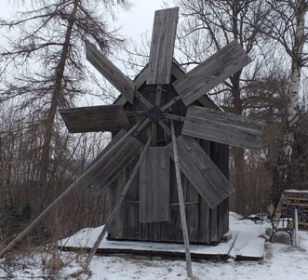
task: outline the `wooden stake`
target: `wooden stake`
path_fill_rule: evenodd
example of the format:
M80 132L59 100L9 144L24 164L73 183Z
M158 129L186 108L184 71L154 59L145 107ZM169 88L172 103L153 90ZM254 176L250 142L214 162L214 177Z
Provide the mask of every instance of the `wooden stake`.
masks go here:
M92 171L104 158L108 156L124 142L126 138L132 134L138 127L141 123L139 122L133 126L116 144L107 151L105 155L94 164L82 175L72 184L55 200L25 229L12 241L2 250L0 252L0 257L4 255L7 251L14 247L14 245L25 237L42 219L54 206L70 193L76 188L83 179L89 175Z
M109 217L102 231L98 237L87 258L85 262L85 267L88 267L95 254L109 227L114 218L118 211L136 175L140 167L142 160L143 160L150 145L152 140L152 135L151 135L148 140L136 165L131 176L127 182L124 188L116 205Z
M187 275L189 279L193 279L192 265L191 260L190 249L188 233L186 220L185 209L182 186L181 175L180 171L178 153L175 133L173 120L171 120L171 126L172 142L173 146L174 158L176 174L177 185L179 202L180 210L181 221L183 236L185 249L185 253L187 270Z
M295 210L295 247L298 247L298 210L296 206L294 212Z

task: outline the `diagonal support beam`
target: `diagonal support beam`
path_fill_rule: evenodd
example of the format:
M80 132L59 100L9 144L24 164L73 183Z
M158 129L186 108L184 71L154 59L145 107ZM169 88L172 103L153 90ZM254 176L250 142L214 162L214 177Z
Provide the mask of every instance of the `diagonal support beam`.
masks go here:
M152 137L149 137L149 138L136 165L131 176L127 182L123 190L115 207L111 213L102 231L98 237L87 258L85 262L85 266L88 267L105 235L110 225L118 211L134 179L147 152L152 140Z
M85 179L96 167L96 164L93 164L91 168L90 168L72 184L55 200L34 220L32 221L30 225L19 234L3 249L0 252L0 257L1 257L8 251L15 246L15 244L21 240L43 219L53 208L55 206L69 194L81 184L79 183ZM128 137L137 129L140 123L138 123L133 127L124 135L122 139L115 144L97 163L98 164L108 156L114 152L127 138Z
M190 248L188 232L186 219L185 208L183 193L181 177L179 158L178 154L176 137L175 134L174 125L173 121L171 121L171 125L172 143L176 175L177 186L180 209L181 223L182 227L183 237L185 248L186 263L187 269L187 275L190 280L193 276L191 259Z

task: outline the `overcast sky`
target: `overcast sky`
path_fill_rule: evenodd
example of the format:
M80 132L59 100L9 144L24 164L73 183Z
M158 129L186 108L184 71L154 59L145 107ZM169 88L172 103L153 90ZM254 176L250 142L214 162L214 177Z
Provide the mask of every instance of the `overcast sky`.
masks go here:
M132 7L130 11L124 12L118 18L118 22L119 26L123 25L123 32L125 32L125 35L134 39L138 39L138 35L139 36L147 31L150 33L152 32L152 27L154 18L154 14L155 10L162 9L163 0L131 0L134 6ZM173 1L168 1L171 2Z
M133 5L129 11L125 11L121 10L117 16L118 20L114 23L115 27L122 27L121 33L129 38L137 40L141 35L147 31L150 33L152 32L152 25L154 17L154 11L162 8L164 0L129 0ZM10 8L12 11L12 6L8 4L9 0L0 0L0 17L6 18L10 16ZM172 3L173 1L168 0L168 3Z
M119 32L125 39L130 39L134 40L137 44L141 44L141 35L147 33L149 41L151 37L155 10L163 9L163 2L166 0L129 0L133 5L130 10L126 11L120 8L117 13L117 20L114 22L109 22L109 26L114 26L114 29L121 28ZM9 0L0 0L0 18L9 18L12 12L14 13L12 6L8 4ZM121 68L123 72L127 73L128 70L123 68L119 61L113 61L117 66ZM174 7L173 0L168 0L168 7ZM121 53L119 56L126 55Z

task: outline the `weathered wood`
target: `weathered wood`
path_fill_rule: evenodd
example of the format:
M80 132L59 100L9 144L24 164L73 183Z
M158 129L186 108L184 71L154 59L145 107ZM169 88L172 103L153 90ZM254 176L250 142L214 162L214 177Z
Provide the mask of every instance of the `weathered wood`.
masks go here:
M125 135L125 131L121 130L116 136L102 152L97 157L94 162L95 166L92 170L86 178L85 176L83 183L87 185L91 188L97 191L101 191L103 187L107 187L112 181L116 179L118 175L124 167L128 164L139 154L143 144L135 138L131 136L127 137L126 141L111 154L108 156L104 155ZM101 160L102 157L105 160Z
M204 108L197 106L190 106L188 108L182 132L182 134L189 136L212 141L242 148L253 149L257 149L260 147L263 125L265 124L261 121L249 119L238 115L223 112L211 109Z
M170 220L169 207L169 174L170 176L169 167L169 162L170 160L165 147L150 147L140 169L139 175L140 181L140 198L139 221L142 223L155 222L168 221Z
M186 189L185 203L186 213L186 217L188 230L189 238L190 241L193 242L193 240L198 240L198 227L199 209L199 205L200 201L199 198L199 194L196 189L192 186L188 179L184 176L182 176L182 183L183 189Z
M147 84L157 84L161 85L170 83L171 71L173 56L178 18L179 7L174 8L166 9L156 11L155 14L152 36L151 48L150 52L148 76L147 80Z
M174 115L176 114L165 113L164 115L166 116L164 117L170 120L179 121L183 122L185 119L185 117L184 116Z
M115 207L111 213L101 233L100 233L85 262L85 266L88 267L91 261L106 233L112 221L116 215L116 214L120 208L121 205L137 173L149 147L151 142L151 136L148 140L136 165L131 176L127 182L123 190Z
M209 222L210 228L210 240L213 245L217 244L218 241L219 243L219 219L218 212L219 206L210 210L210 224Z
M61 109L59 110L62 117L70 133L92 132L107 131L111 132L118 131L123 128L125 129L129 127L129 123L123 108L121 105L106 105L104 106L81 107L77 108Z
M117 68L117 67L90 42L86 41L86 55L88 60L107 80L122 94L123 94L130 103L133 103L135 88L135 84Z
M199 217L199 226L198 230L199 234L198 239L199 242L203 242L207 244L210 244L211 240L210 239L210 208L204 199L200 198Z
M0 251L0 257L4 255L7 251L14 247L16 243L23 239L48 213L52 210L54 206L55 206L76 188L77 188L84 179L88 177L88 176L92 171L92 170L96 168L96 165L99 165L101 161L104 161L105 157L107 157L123 143L137 128L140 124L141 123L138 123L132 127L117 143L106 152L104 156L99 159L96 163L97 164L93 164L91 168L87 169L82 176L81 176L72 184L56 199L35 219L31 222L31 224L13 239L5 248Z
M171 121L172 146L173 150L173 157L175 165L176 177L178 194L178 198L180 206L181 223L185 249L186 265L187 275L190 280L193 276L191 259L190 250L189 240L185 210L184 198L183 194L181 177L180 164L177 146L177 144L174 127L173 121Z
M188 179L211 208L215 208L219 204L233 192L233 188L230 183L196 141L195 139L182 135L177 138L177 143L181 170ZM169 155L173 158L172 149L170 143L168 146Z
M238 43L237 41L233 41L196 67L173 83L175 88L185 105L189 105L196 100L235 73L251 62L251 60Z

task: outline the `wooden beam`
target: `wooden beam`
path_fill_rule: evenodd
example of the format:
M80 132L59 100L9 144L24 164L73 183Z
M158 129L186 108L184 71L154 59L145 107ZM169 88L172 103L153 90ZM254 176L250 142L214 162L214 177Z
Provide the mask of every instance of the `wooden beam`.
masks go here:
M179 95L186 106L189 105L206 93L240 70L245 66L251 62L251 60L236 40L235 40L223 48L173 83L173 85Z
M105 131L113 132L114 131L118 131L123 128L125 129L129 127L129 122L122 106L120 105L106 105L102 106L82 107L77 108L61 109L59 110L62 117L70 133L94 132Z
M155 14L152 37L150 54L148 70L148 77L146 83L149 84L157 84L161 85L170 83L171 73L172 64L176 33L178 18L179 8L178 7L174 8L166 9L156 11Z
M72 184L56 199L35 219L30 223L30 225L14 238L5 248L0 251L0 257L1 257L9 250L14 247L16 243L20 241L37 225L38 225L42 218L46 216L53 208L56 205L76 188L80 186L80 182L82 182L92 171L92 170L96 168L96 164L98 165L102 161L111 154L119 147L120 147L125 140L135 131L140 124L141 123L138 123L133 127L112 147L109 150L105 155L105 156L101 158L90 168Z
M126 184L122 192L116 205L110 215L101 233L100 233L85 262L85 267L88 267L102 240L107 232L108 229L114 218L119 210L126 195L137 173L149 147L151 143L151 138L150 136L144 148L136 165L134 169L132 174Z
M135 138L131 136L127 137L125 142L123 142L121 146L108 156L105 155L126 133L123 129L116 135L108 145L98 156L90 167L93 170L88 175L82 182L83 183L96 191L100 191L104 188L111 184L117 177L124 167L126 166L139 154L143 144ZM95 164L95 168L91 167ZM105 160L101 160L102 157ZM99 162L99 164L96 163Z
M200 146L195 139L182 135L177 138L177 144L181 171L196 189L201 196L212 209L216 207L233 192L233 188L229 181L225 177L219 169ZM172 144L170 143L167 147L170 156L173 158Z
M124 95L127 100L131 103L133 103L135 88L135 84L115 66L110 60L97 49L95 45L87 41L86 42L86 55L89 62L109 81L120 93Z
M189 106L186 115L182 132L182 134L189 136L207 140L238 147L255 150L260 148L262 132L264 124L264 121L255 120L235 114L223 112L217 110L209 109L197 106Z
M170 221L169 207L170 175L170 168L169 164L170 160L165 147L150 147L142 163L139 174L140 201L139 216L139 221L142 223Z
M185 121L185 117L183 116L177 115L170 113L164 113L166 119L177 121L183 122Z
M173 121L171 121L172 146L174 162L175 163L176 177L178 194L178 198L180 207L180 211L182 230L185 249L185 253L188 279L192 279L193 277L191 258L190 249L189 239L187 226L185 210L184 198L183 193L181 177L180 166L177 144L174 127Z

